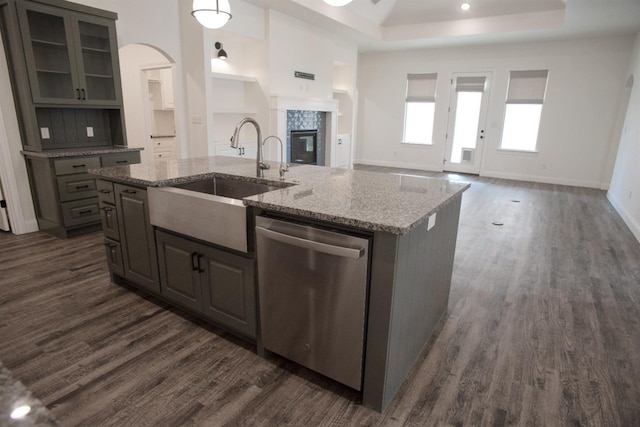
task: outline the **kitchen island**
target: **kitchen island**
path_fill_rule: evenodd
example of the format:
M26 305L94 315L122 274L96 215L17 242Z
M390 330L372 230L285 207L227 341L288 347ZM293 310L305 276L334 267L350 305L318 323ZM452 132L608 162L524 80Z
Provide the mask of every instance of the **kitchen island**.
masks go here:
M256 342L258 354L264 354L260 326L258 280L253 272L256 257L254 228L256 216L266 216L304 223L365 237L369 243L361 386L364 405L382 412L393 398L447 310L461 199L469 184L405 175L384 174L304 165L291 168L284 181L279 180L276 164L261 178L255 178L255 161L234 158L208 157L91 170L102 182L121 187L121 194L127 197L137 191L122 186L129 186L142 192L159 187L170 187L217 177L270 184L271 191L242 198L242 203L248 208L246 252L230 249L223 260L234 265L226 271L237 271L245 290L231 298L237 304L203 318L219 323ZM164 270L168 259L160 247L167 235L144 217L149 215L147 205L122 200L115 205L121 208L128 205L140 214L131 229L144 230L131 239L137 244L122 251L133 263L132 251L141 250L149 261L142 266L149 271L141 288L165 298L163 279L168 282L173 274ZM194 248L176 249L189 261L183 272L190 275L192 270L206 273L207 267L201 267L200 259L214 259L223 248L212 245L202 249L206 242L196 241ZM131 266L118 265L117 245L126 247L122 222L119 226L121 239L107 240L107 253L114 282L136 282L137 273L128 275ZM198 287L192 292L181 286L182 297L176 304L187 309L197 302ZM234 311L243 313L226 325L224 315ZM197 283L212 282L201 275ZM207 261L209 266L220 265L220 261ZM202 292L211 297L214 292L205 288ZM206 212L194 211L193 216L206 215ZM227 259L233 255L241 264ZM167 211L173 207L165 204Z

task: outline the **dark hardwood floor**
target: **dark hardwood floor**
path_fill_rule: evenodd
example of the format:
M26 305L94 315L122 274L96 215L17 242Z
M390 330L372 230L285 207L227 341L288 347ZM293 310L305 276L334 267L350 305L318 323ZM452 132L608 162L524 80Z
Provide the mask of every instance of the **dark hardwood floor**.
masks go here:
M463 201L448 317L388 409L382 415L361 406L356 392L277 357L265 361L256 355L254 346L145 295L110 283L100 232L63 241L39 232L22 236L0 233L0 361L38 397L64 426L222 426L253 425L276 426L486 426L517 425L546 426L635 426L640 424L640 245L600 191L588 189L451 175L451 178L472 181Z

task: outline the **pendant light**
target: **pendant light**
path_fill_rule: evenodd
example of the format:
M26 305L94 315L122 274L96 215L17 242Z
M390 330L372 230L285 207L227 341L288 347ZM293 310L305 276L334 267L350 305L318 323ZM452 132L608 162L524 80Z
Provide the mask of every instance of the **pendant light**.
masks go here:
M192 12L191 13L197 20L202 25L207 28L214 29L222 28L231 17L229 0L193 0Z
M353 0L324 0L324 2L332 6L336 6L338 7L343 6L348 4Z

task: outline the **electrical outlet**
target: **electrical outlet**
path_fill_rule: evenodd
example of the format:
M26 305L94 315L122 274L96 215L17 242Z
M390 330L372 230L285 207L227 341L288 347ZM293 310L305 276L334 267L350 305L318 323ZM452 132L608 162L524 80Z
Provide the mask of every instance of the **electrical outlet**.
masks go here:
M87 137L94 137L94 131L93 127L86 127Z
M40 130L41 134L41 138L44 140L46 139L50 139L50 135L49 128L47 127L41 127Z

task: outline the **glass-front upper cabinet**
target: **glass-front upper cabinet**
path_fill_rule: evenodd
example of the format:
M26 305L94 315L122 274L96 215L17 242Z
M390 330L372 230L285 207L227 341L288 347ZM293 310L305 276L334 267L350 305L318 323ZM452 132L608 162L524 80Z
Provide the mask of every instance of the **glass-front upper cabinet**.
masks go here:
M37 104L121 105L121 96L114 21L107 19L30 2L21 2L18 7L19 18L33 101Z

